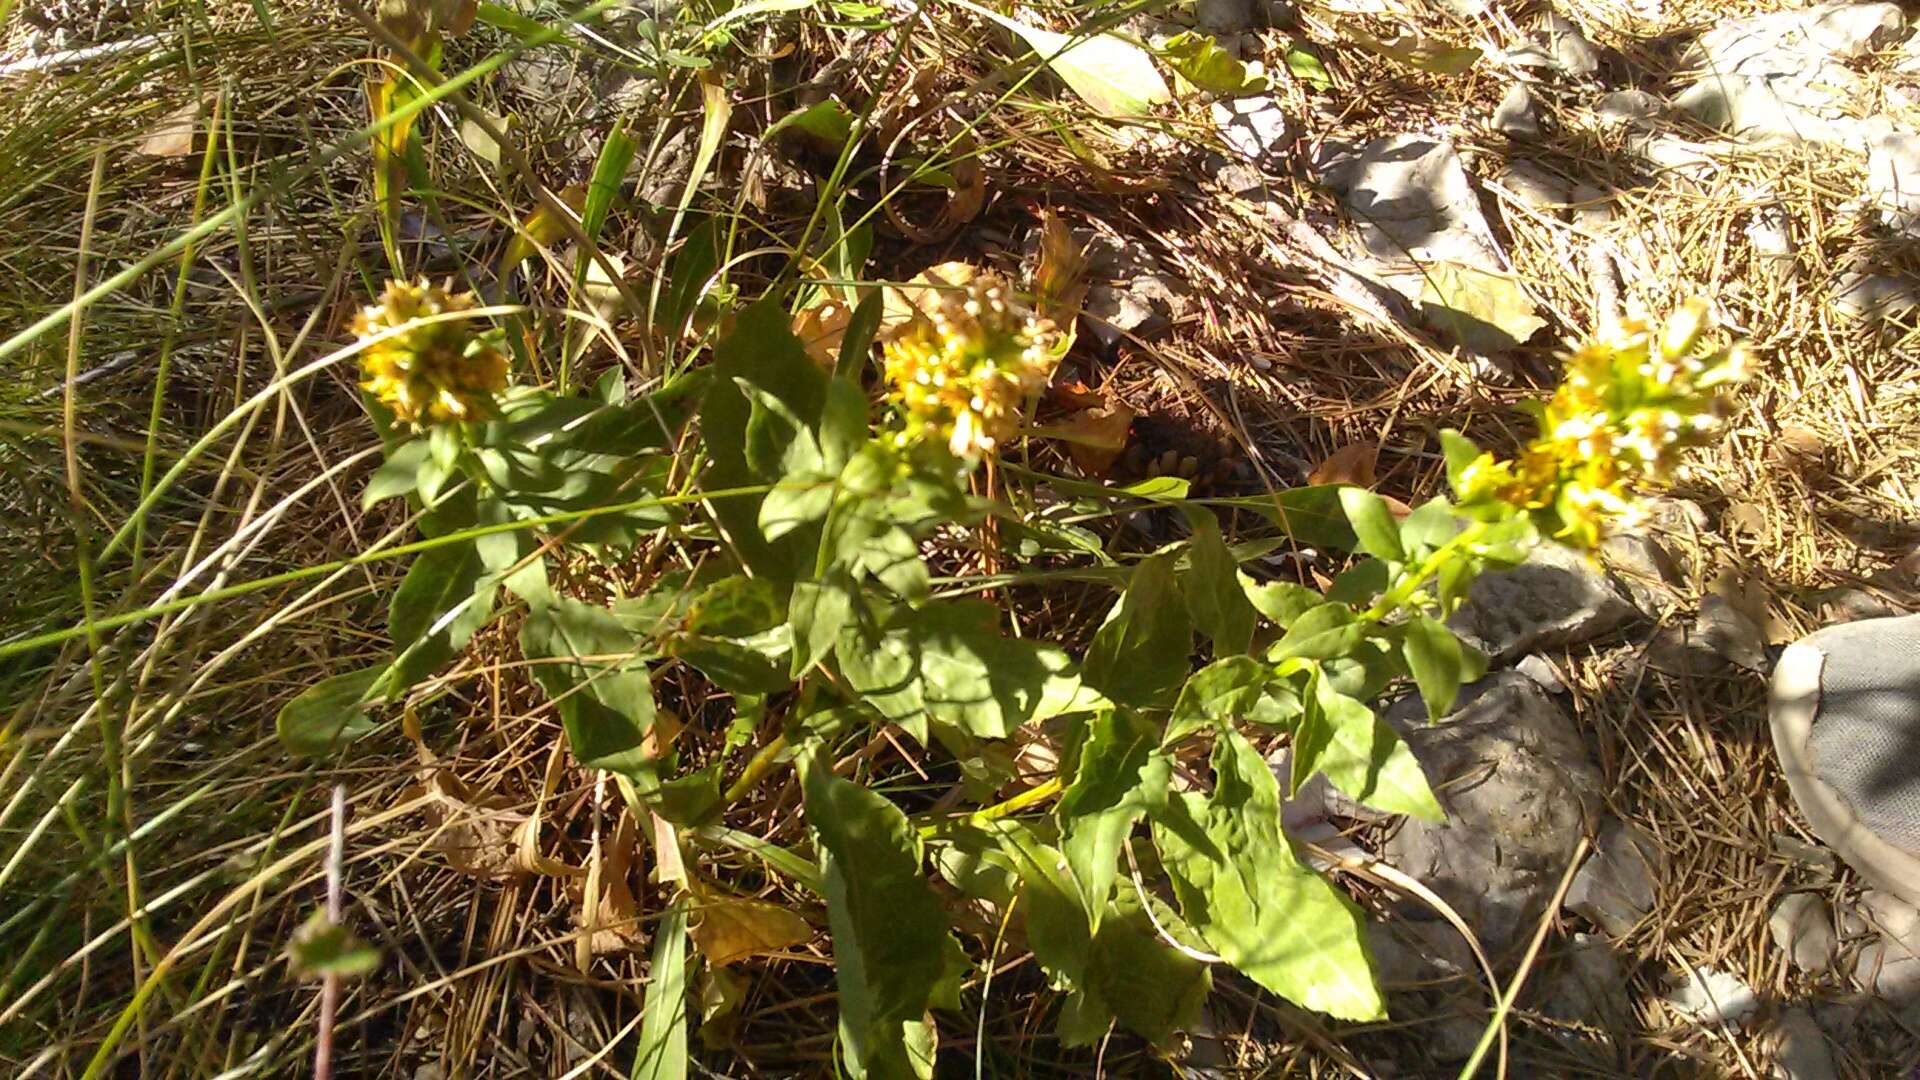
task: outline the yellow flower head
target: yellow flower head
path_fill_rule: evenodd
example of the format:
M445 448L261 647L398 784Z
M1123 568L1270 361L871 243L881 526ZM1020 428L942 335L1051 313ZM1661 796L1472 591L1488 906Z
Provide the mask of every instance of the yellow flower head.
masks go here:
M1005 278L981 273L962 290L945 291L937 304L885 345L885 374L892 386L891 396L903 406L908 426L900 436L902 445L932 438L943 440L956 456L974 458L992 453L1017 432L1026 398L1043 390L1057 361L1049 347L1054 331L1050 322L1035 317L1020 306Z
M495 396L507 386L507 358L497 347L491 335L475 333L469 320L457 319L421 322L428 317L472 309L478 302L473 294L453 294L422 279L416 284L390 280L378 304L366 306L353 320L352 331L367 344L361 356L362 387L391 409L398 421L418 429L437 422L477 420L492 414Z
M1711 438L1728 406L1719 389L1748 377L1753 363L1744 345L1703 354L1698 346L1710 325L1708 305L1698 300L1686 304L1657 333L1645 324L1628 320L1604 337L1585 344L1569 356L1562 384L1544 406L1535 407L1541 433L1509 464L1484 455L1462 470L1456 482L1462 503L1500 503L1530 513L1544 529L1565 542L1589 548L1598 544L1611 526L1634 513L1631 492L1639 486L1669 480L1682 450Z

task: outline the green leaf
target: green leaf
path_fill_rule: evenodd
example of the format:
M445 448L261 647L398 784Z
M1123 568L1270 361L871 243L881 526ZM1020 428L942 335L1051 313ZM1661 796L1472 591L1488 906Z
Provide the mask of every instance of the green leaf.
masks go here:
M794 584L790 600L788 619L793 639L793 649L789 675L796 680L831 651L853 613L859 588L844 571L836 571L821 581L799 581Z
M1194 86L1204 91L1227 96L1241 96L1266 92L1272 86L1264 75L1250 73L1247 66L1221 48L1211 34L1184 31L1166 40L1157 50L1162 59Z
M609 610L561 596L549 606L532 609L521 631L521 645L534 677L555 702L576 758L587 768L606 769L633 777L652 777L653 760L641 743L654 720L655 706L648 669L634 657L634 637Z
M1405 555L1400 544L1398 527L1384 500L1372 492L1356 487L1343 487L1340 492L1342 505L1359 541L1360 550L1377 558L1392 562L1405 562Z
M1333 89L1333 80L1321 60L1306 46L1297 41L1289 41L1285 51L1285 64L1293 77L1319 91L1326 92Z
M1213 662L1187 679L1173 708L1171 719L1162 741L1169 746L1200 729L1231 726L1233 719L1251 716L1274 674L1269 666L1247 656L1233 656Z
M1074 678L1070 658L1059 648L1029 640L1003 637L999 631L1000 611L985 600L935 602L922 609L896 608L874 641L858 626L849 626L838 639L837 655L843 675L866 703L926 742L928 716L980 738L1003 739L1024 724L1090 706L1093 700Z
M1379 559L1365 559L1354 564L1337 576L1327 590L1325 596L1325 601L1357 606L1367 606L1390 585L1391 575L1388 565Z
M1423 266L1425 282L1420 299L1424 319L1454 342L1478 353L1491 353L1510 349L1524 343L1548 324L1539 316L1532 300L1515 278L1458 263L1439 261Z
M1238 563L1224 541L1217 522L1211 514L1199 507L1184 507L1194 533L1189 545L1191 566L1180 578L1180 585L1193 625L1212 640L1216 657L1246 652L1250 647L1258 614L1240 585Z
M380 664L357 671L331 676L316 683L286 703L276 716L276 733L284 749L295 756L314 757L327 755L378 728L379 724L367 715L367 705L381 694L390 665Z
M829 765L816 759L802 761L802 782L806 818L818 838L839 1003L839 1038L850 1076L892 1079L923 1074L909 1048L909 1026L922 1023L929 1008L956 1006L959 978L968 961L949 931L938 900L922 878L919 838L903 813L881 794L833 775Z
M427 549L416 556L391 603L388 628L397 652L390 692L396 696L445 665L487 621L498 582L486 573L473 543L454 543Z
M1108 116L1137 116L1149 113L1153 105L1172 100L1172 93L1144 50L1114 35L1103 33L1086 36L1061 34L1036 27L965 0L954 0L957 5L997 23L1021 37L1070 88L1097 111Z
M1464 471L1482 456L1482 451L1476 444L1455 430L1448 429L1441 431L1441 440L1449 485L1456 497L1460 497L1461 487L1461 477Z
M1015 822L1001 820L992 825L1019 876L1030 946L1054 988L1069 992L1059 1018L1060 1039L1068 1046L1091 1045L1104 1037L1112 1020L1158 1046L1170 1046L1178 1032L1196 1024L1211 982L1207 966L1162 943L1131 889L1123 889L1108 903L1095 931L1089 933L1090 916L1062 871L1062 853L1035 840L1030 831Z
M318 977L330 975L342 978L355 978L369 973L378 967L380 958L379 950L355 937L346 927L331 922L324 911L315 911L295 933L288 947L288 961L295 974L304 977Z
M637 1052L630 1074L631 1080L682 1080L688 1073L688 1007L687 976L688 918L686 902L676 902L663 913L654 930L654 946L644 1000Z
M761 138L769 139L782 132L791 129L806 136L827 153L838 153L844 146L851 134L855 116L840 100L831 97L809 106L797 109L784 116L767 129Z
M1401 813L1438 823L1445 818L1417 761L1392 729L1362 702L1337 692L1325 678L1316 678L1295 751L1296 759L1310 759L1311 769L1324 773L1335 786L1361 803L1389 813Z
M1351 20L1341 23L1341 32L1368 50L1406 65L1442 75L1459 75L1469 70L1482 54L1478 48L1457 46L1412 27L1403 27L1397 30L1394 37L1385 40L1369 33Z
M1156 752L1159 736L1153 725L1128 710L1108 710L1095 718L1071 783L1063 793L1056 810L1062 833L1061 845L1076 889L1095 931L1113 889L1122 844L1138 820L1165 799L1172 779L1169 759Z
M1273 494L1209 501L1211 505L1225 505L1249 510L1265 517L1291 540L1298 544L1347 550L1353 547L1355 538L1340 504L1340 487L1336 485L1314 485L1287 489Z
M1353 611L1344 604L1326 603L1310 610L1296 619L1281 639L1267 653L1267 660L1275 664L1291 658L1322 660L1348 655L1365 635L1367 625L1357 621Z
M1164 706L1187 676L1192 645L1192 633L1185 607L1175 592L1173 554L1163 554L1138 563L1128 586L1095 635L1083 666L1083 681L1115 701L1140 707Z
M400 444L389 454L386 460L372 475L362 496L362 508L368 509L387 498L415 493L419 485L419 472L428 455L427 440L416 437Z
M1241 572L1238 578L1244 594L1258 612L1283 629L1289 627L1296 618L1327 601L1320 594L1309 588L1295 583L1281 582L1260 583Z
M1400 523L1399 530L1402 547L1408 554L1408 561L1420 559L1452 540L1459 532L1462 522L1450 503L1445 498L1435 497L1418 506Z
M857 380L868 364L874 341L884 314L884 290L874 289L856 306L844 332L835 370L836 378Z
M1425 703L1430 720L1437 720L1451 709L1461 685L1464 667L1462 645L1458 638L1440 622L1423 614L1412 619L1404 626L1402 646L1407 663Z
M1193 792L1175 796L1153 819L1153 835L1187 920L1204 936L1211 949L1263 987L1299 1005L1343 1019L1374 1020L1385 1018L1384 1004L1372 976L1361 913L1346 896L1299 861L1280 829L1279 788L1265 761L1237 731L1223 731L1214 751L1215 787L1210 799Z

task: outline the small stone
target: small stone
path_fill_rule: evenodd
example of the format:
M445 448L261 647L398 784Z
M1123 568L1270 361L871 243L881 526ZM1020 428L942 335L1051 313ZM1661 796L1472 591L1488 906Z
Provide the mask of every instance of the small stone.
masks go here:
M1755 255L1767 259L1788 260L1794 257L1794 247L1790 231L1790 220L1785 209L1776 203L1760 207L1753 211L1745 230L1745 234Z
M1212 117L1228 145L1248 158L1257 161L1265 160L1274 155L1287 137L1289 126L1286 116L1272 96L1258 96L1215 101L1211 107Z
M1492 115L1492 124L1495 129L1515 140L1530 141L1538 139L1542 133L1534 97L1524 83L1516 83L1505 94Z
M1674 981L1673 988L1665 1000L1681 1015L1702 1025L1736 1024L1757 1010L1759 1000L1753 989L1736 976L1722 971L1691 967Z
M1911 283L1891 275L1869 274L1854 269L1842 276L1832 297L1835 311L1853 322L1871 322L1889 319L1902 319L1920 307L1920 294Z
M1824 973L1835 961L1838 946L1831 909L1823 898L1813 893L1794 893L1780 898L1769 918L1769 931L1775 943L1799 970L1812 974Z
M1709 594L1703 598L1693 630L1700 640L1722 658L1750 671L1765 673L1768 668L1765 634L1753 619L1719 595Z
M1563 215L1572 198L1571 187L1569 182L1532 161L1519 159L1508 162L1499 179L1499 184L1526 205L1554 216Z
M1828 625L1877 618L1893 617L1909 613L1903 606L1889 598L1861 588L1835 588L1813 593L1811 599L1816 603L1822 625Z
M1920 133L1893 131L1874 139L1869 146L1865 194L1879 209L1883 222L1896 231L1910 238L1920 238Z
M1616 819L1609 819L1600 832L1593 854L1576 874L1566 897L1566 908L1588 918L1603 930L1617 937L1630 932L1653 908L1664 863L1661 851L1645 833Z
M1462 689L1466 704L1434 725L1405 721L1411 711L1425 712L1414 697L1388 711L1424 770L1447 814L1443 822L1407 818L1381 846L1382 858L1433 889L1466 919L1491 957L1504 957L1523 943L1544 912L1579 841L1597 819L1602 803L1600 776L1581 737L1565 713L1535 682L1507 671Z
M1524 657L1515 666L1515 670L1531 679L1551 694L1563 694L1567 692L1567 687L1559 672L1552 662L1543 656L1535 654Z
M1585 79L1597 74L1600 64L1598 52L1579 27L1556 12L1548 12L1541 28L1532 35L1533 40L1544 46L1559 71L1576 79Z
M1664 110L1664 106L1659 98L1647 91L1635 89L1608 92L1594 101L1593 110L1603 127L1640 126L1659 117Z
M1641 613L1657 619L1674 600L1674 591L1690 589L1696 568L1688 556L1698 550L1698 539L1712 532L1707 514L1696 503L1676 498L1656 498L1644 503L1645 517L1632 531L1616 533L1603 540L1600 553L1603 562Z
M1789 1008L1776 1021L1773 1031L1775 1074L1782 1080L1838 1080L1832 1050L1826 1035L1812 1013L1802 1008Z
M1466 601L1448 622L1449 627L1497 662L1542 648L1575 644L1605 635L1635 618L1635 609L1605 574L1593 567L1584 556L1552 543L1537 547L1524 564L1510 570L1483 575L1473 584Z
M1195 18L1200 27L1214 33L1236 33L1253 28L1255 11L1253 0L1197 0L1195 8Z
M1543 986L1541 1011L1550 1018L1597 1029L1605 1034L1609 1055L1617 1049L1615 1035L1631 1031L1634 1013L1627 991L1627 973L1621 958L1603 935L1576 932L1556 971ZM1564 1040L1576 1044L1590 1041L1577 1033L1566 1033Z

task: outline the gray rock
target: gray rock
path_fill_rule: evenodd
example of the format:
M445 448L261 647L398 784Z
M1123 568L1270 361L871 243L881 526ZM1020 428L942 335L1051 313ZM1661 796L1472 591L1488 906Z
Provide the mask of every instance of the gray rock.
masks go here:
M1760 1002L1753 988L1735 975L1723 971L1690 967L1670 981L1671 990L1665 999L1678 1013L1695 1022L1704 1025L1724 1025L1737 1024L1755 1012Z
M1549 12L1543 21L1542 28L1530 36L1550 54L1556 69L1576 79L1590 78L1598 72L1600 62L1597 51L1578 26L1557 13Z
M1825 1034L1813 1014L1802 1008L1789 1008L1776 1021L1773 1032L1775 1075L1781 1080L1838 1080L1832 1050Z
M1872 140L1868 152L1865 194L1879 210L1882 221L1889 227L1907 237L1920 238L1920 134L1896 131L1882 134Z
M1760 206L1751 212L1745 232L1754 255L1765 259L1788 260L1794 258L1795 251L1790 229L1790 218L1785 208L1776 202Z
M1254 24L1255 7L1252 0L1197 0L1195 7L1195 18L1200 27L1215 33L1236 33L1250 29Z
M1492 124L1495 129L1515 140L1530 141L1538 139L1542 133L1534 97L1524 83L1516 83L1506 93L1492 114Z
M1355 217L1369 255L1386 262L1449 260L1494 271L1501 269L1491 231L1481 211L1470 180L1452 143L1428 136L1408 134L1375 139L1353 156L1333 162L1325 173L1327 181L1342 193Z
M1521 659L1514 667L1515 671L1526 676L1552 694L1563 694L1567 692L1567 687L1558 670L1550 660L1540 655L1530 655Z
M1657 118L1664 112L1665 106L1661 99L1646 90L1628 89L1606 93L1595 99L1593 110L1601 125L1607 127L1641 126Z
M1604 564L1640 611L1650 617L1658 617L1674 600L1674 590L1691 590L1696 569L1689 557L1697 548L1697 539L1712 531L1707 514L1695 503L1677 498L1657 498L1644 503L1645 517L1634 529L1609 536L1602 542L1600 555Z
M1387 919L1368 921L1366 928L1377 976L1383 988L1390 992L1442 980L1463 980L1478 984L1483 979L1470 947L1453 926L1447 922L1433 920Z
M1213 119L1229 146L1248 158L1259 161L1268 159L1287 137L1288 119L1271 96L1259 96L1216 101L1211 108Z
M1601 934L1576 933L1542 989L1540 1009L1549 1018L1598 1030L1602 1047L1609 1056L1618 1056L1619 1036L1632 1030L1634 1015L1627 989L1627 973L1621 958ZM1590 1043L1594 1040L1569 1032L1565 1041L1577 1044Z
M1500 185L1526 205L1554 216L1563 215L1572 198L1571 183L1532 161L1517 159L1507 163L1499 179Z
M1638 828L1610 818L1603 826L1594 847L1594 852L1576 875L1567 894L1565 907L1587 918L1616 938L1629 932L1653 909L1664 867L1664 857L1657 845Z
M1890 275L1864 273L1858 269L1844 272L1837 284L1832 299L1837 313L1854 322L1875 322L1888 319L1904 320L1920 307L1920 294L1911 282Z
M1485 574L1473 584L1467 599L1447 623L1455 632L1496 661L1504 661L1541 648L1574 644L1596 638L1617 629L1635 617L1635 609L1607 576L1579 554L1551 542L1536 549L1523 564L1510 570Z
M1432 784L1447 815L1442 823L1408 819L1380 847L1383 859L1432 888L1464 917L1492 958L1509 958L1541 917L1581 837L1590 833L1602 807L1601 778L1572 722L1542 689L1524 676L1506 672L1468 688L1467 704L1434 726L1407 726L1402 734ZM1408 918L1419 918L1423 908L1407 907ZM1404 705L1397 705L1388 718L1406 715Z
M1675 104L1701 121L1751 138L1859 145L1864 139L1862 124L1849 113L1867 99L1868 82L1849 62L1863 59L1901 39L1906 24L1898 6L1889 2L1865 4L1828 4L1725 21L1700 37L1684 59L1700 78L1675 97Z
M1084 304L1084 310L1095 338L1110 350L1125 334L1145 337L1164 331L1184 309L1190 295L1184 283L1170 275L1162 273L1147 273L1113 284L1096 284L1089 288Z
M1831 909L1822 897L1814 893L1794 893L1783 897L1777 902L1769 918L1768 928L1774 942L1799 970L1812 974L1823 973L1831 967L1837 954L1838 943Z

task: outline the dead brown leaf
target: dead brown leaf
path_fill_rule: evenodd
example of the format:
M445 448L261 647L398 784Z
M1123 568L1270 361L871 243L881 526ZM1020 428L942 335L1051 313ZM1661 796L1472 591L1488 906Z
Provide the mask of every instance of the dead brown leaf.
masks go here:
M1084 475L1096 477L1105 476L1124 451L1136 412L1123 402L1089 391L1083 385L1075 384L1056 395L1056 400L1086 401L1090 398L1100 404L1082 408L1063 419L1041 428L1038 434L1063 441L1069 457Z
M713 966L722 966L744 958L775 953L806 942L814 936L814 929L804 918L787 908L760 901L722 897L703 900L695 910L699 920L688 930L696 946Z
M809 357L824 367L831 368L835 366L852 314L852 308L839 299L827 299L800 312L793 318L792 331L801 341Z
M1349 485L1370 489L1377 483L1376 469L1380 445L1377 441L1361 440L1341 447L1330 454L1312 470L1308 480L1310 485Z
M950 292L966 287L983 272L974 265L961 261L951 261L928 268L903 285L888 287L884 294L880 336L883 340L897 335L917 319L930 318Z
M201 107L199 101L192 101L174 110L158 121L137 146L137 153L151 157L171 158L189 156L193 151L196 126Z

